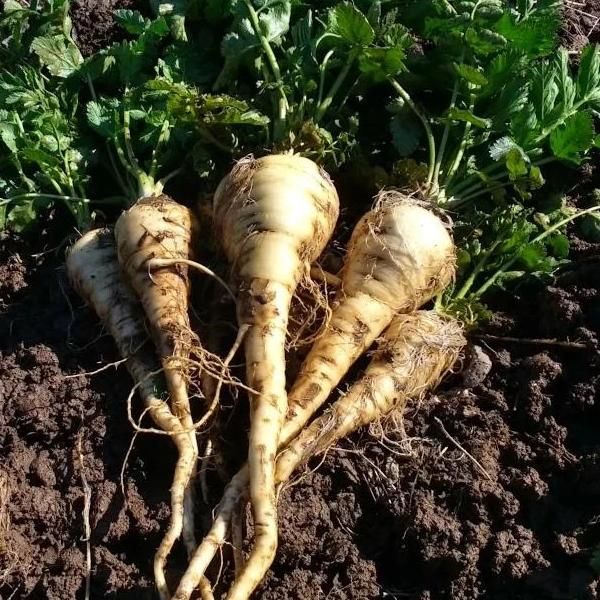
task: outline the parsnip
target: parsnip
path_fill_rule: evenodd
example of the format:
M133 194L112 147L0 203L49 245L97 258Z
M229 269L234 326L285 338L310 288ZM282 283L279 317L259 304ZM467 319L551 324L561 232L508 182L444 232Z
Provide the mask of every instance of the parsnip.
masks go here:
M455 266L455 248L451 237L441 219L424 205L398 192L386 191L378 196L374 209L365 214L357 224L352 234L341 274L341 287L326 330L316 341L303 363L300 372L289 393L289 409L280 439L280 446L285 446L301 429L328 397L352 365L370 346L390 323L395 314L412 312L443 291L453 278Z
M378 197L373 210L365 214L353 231L341 275L341 286L326 329L312 347L288 396L289 403L288 416L281 431L279 448L285 447L329 396L353 363L373 342L389 324L395 313L409 312L428 301L446 287L454 275L455 254L452 240L441 220L425 206L398 192L384 192ZM219 505L210 531L196 551L176 592L176 600L187 600L219 548L225 541L232 512L248 483L249 473L247 464L236 475L229 484Z
M164 571L167 556L183 529L184 513L191 510L191 505L184 506L185 491L194 467L196 455L192 441L193 434L185 430L181 422L170 410L167 403L159 397L157 379L154 374L158 369L156 357L150 346L141 308L122 279L113 234L109 229L99 229L87 233L79 239L69 252L67 259L67 272L73 287L94 310L114 339L121 356L127 359L127 366L150 415L158 427L170 434L179 454L171 489L171 519L169 527L156 553L154 561L154 575L161 598L169 597ZM193 523L193 517L187 514L185 520L188 524Z
M466 344L460 324L452 319L444 318L432 311L419 311L411 314L397 315L384 333L363 376L323 414L314 420L283 450L277 460L276 479L279 484L286 482L297 467L312 457L325 451L338 441L356 430L381 418L394 410L403 411L407 400L421 396L435 387L447 371L451 369Z
M129 209L121 214L115 225L115 235L119 260L127 282L133 289L144 309L164 369L173 411L190 435L194 454L193 467L186 489L185 502L187 507L183 535L188 554L192 552L195 546L193 514L193 483L195 478L198 449L188 392L189 357L191 352L201 353L200 342L190 328L188 312L188 300L190 289L187 263L192 253L192 243L196 221L191 211L164 194L153 193L140 199Z
M237 313L240 327L246 329L245 344L247 385L255 391L251 396L251 427L249 437L250 498L254 517L255 543L249 560L230 590L229 600L246 599L260 582L272 560L277 546L277 520L274 476L275 460L281 427L287 408L285 381L285 343L291 299L300 280L309 272L310 264L321 253L333 232L339 209L338 195L328 176L313 161L294 155L271 155L256 160L252 158L240 161L218 187L214 197L214 216L217 235L231 264L238 291Z

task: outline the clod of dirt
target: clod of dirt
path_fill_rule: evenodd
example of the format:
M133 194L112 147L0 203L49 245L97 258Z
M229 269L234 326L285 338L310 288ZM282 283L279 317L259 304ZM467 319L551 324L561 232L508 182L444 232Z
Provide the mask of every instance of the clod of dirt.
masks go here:
M463 386L467 388L473 388L484 382L486 378L492 369L492 361L489 356L479 345L472 345L469 349L467 357L466 365L461 373Z
M77 45L84 56L89 56L101 49L113 43L125 38L125 31L117 25L114 19L114 11L118 9L136 9L144 13L147 12L146 3L141 0L75 0L71 6L71 13L74 29L74 37Z

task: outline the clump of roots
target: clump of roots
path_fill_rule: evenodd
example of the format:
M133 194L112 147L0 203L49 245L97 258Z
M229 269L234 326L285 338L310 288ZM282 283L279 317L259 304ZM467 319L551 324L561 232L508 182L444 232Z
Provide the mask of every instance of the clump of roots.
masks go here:
M313 344L326 330L332 314L331 303L336 290L328 281L327 276L323 271L323 275L318 282L311 275L311 271L307 268L300 281L294 295L290 312L286 348L288 352Z

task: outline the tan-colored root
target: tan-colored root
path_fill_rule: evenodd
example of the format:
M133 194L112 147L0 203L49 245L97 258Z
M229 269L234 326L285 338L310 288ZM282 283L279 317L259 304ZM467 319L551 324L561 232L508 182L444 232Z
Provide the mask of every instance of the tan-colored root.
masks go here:
M285 343L287 328L287 316L291 300L291 291L285 286L273 282L255 281L251 288L241 292L248 297L241 312L240 322L244 322L250 315L255 324L249 327L245 339L247 381L257 392L250 395L250 419L249 448L248 461L251 475L250 496L254 516L255 542L249 560L241 570L229 593L230 599L247 598L260 582L263 576L261 564L267 564L274 556L277 544L277 522L274 471L279 435L287 406L287 399L285 391ZM264 303L266 297L270 298L270 302Z
M121 214L115 226L115 234L119 262L128 282L139 298L146 314L163 366L173 410L185 428L189 430L193 429L193 420L188 392L188 379L187 360L190 347L201 348L198 338L190 329L188 313L189 278L187 265L183 264L155 269L151 273L147 262L159 259L189 260L192 255L192 242L197 224L191 211L164 195L139 199L132 208ZM192 545L191 538L195 526L186 519L193 517L193 483L195 479L198 450L196 434L189 434L195 456L189 481L186 487L186 513L185 528L186 545Z
M248 465L244 465L232 479L226 489L217 510L210 531L204 538L191 559L172 600L188 600L199 584L214 557L226 540L232 517L241 498L244 503L247 498L249 475Z
M235 304L236 298L234 293L224 280L213 271L204 265L195 261L189 259L175 258L172 259L156 258L148 260L147 265L149 273L149 277L152 278L152 269L164 268L181 264L191 267L213 278L223 287Z
M170 551L184 529L193 532L193 519L192 506L184 500L189 481L194 468L197 454L194 449L192 434L185 430L179 418L172 413L168 405L157 394L157 390L161 387L157 380L159 370L154 352L150 348L141 308L122 279L113 234L108 230L98 230L87 233L74 245L67 258L67 269L71 284L95 311L114 339L120 355L127 360L127 366L135 384L128 400L128 413L130 418L130 397L138 390L148 412L159 429L172 437L178 451L178 456L171 491L171 519L166 533L155 556L154 571L157 588L162 599L169 599L169 594L164 569Z
M133 207L121 214L115 226L115 232L119 261L128 282L139 298L146 314L163 365L174 411L186 427L191 428L192 420L187 388L185 360L189 354L189 348L200 344L191 330L188 315L189 277L187 265L183 264L159 268L150 269L148 262L160 260L181 261L189 260L192 253L192 239L196 223L190 210L172 200L166 195L139 199Z
M374 209L365 215L355 229L350 241L336 301L325 335L318 337L304 362L299 375L288 395L288 415L280 434L279 447L283 447L301 431L305 424L327 399L332 391L350 367L371 345L388 325L396 312L410 312L433 297L451 281L454 271L454 248L451 239L438 219L420 205L414 210L417 203L403 195L396 192L378 198ZM207 544L202 543L194 558L198 557L186 574L182 598L187 598L188 589L193 589L193 580L208 566L210 551L216 551L224 541L236 503L234 489L242 494L248 479L248 472L245 466L237 474L219 506ZM421 240L415 239L415 232L403 229L402 218L407 211L415 213L438 234L439 243L432 245L437 253L429 260L415 265L410 250ZM270 561L267 556L262 563L262 567ZM418 276L408 278L409 271Z
M418 397L435 386L459 356L465 343L460 326L454 321L445 319L431 312L422 311L413 314L397 316L385 334L363 378L343 397L299 435L277 459L276 480L278 484L285 483L295 468L351 432L389 413L410 398ZM188 600L218 550L225 542L230 525L240 502L246 503L249 476L248 465L244 465L230 482L217 509L211 529L198 548L180 582L173 600Z
M435 296L451 282L455 271L455 248L442 222L425 204L396 191L384 191L377 196L374 208L363 216L352 233L340 277L341 281L326 333L317 339L305 360L288 396L288 413L280 438L280 446L284 446L301 431L303 427L326 400L353 363L366 351L389 324L395 314L412 312ZM403 222L409 218L433 233L434 239L423 241L420 229L414 230ZM429 252L419 252L424 245Z
M214 596L212 588L210 582L207 577L202 577L199 586L199 591L201 600L214 600Z
M407 400L419 397L436 386L447 371L452 368L466 344L461 327L458 323L428 311L419 311L409 315L397 315L384 334L363 377L356 383L322 415L317 418L288 445L278 458L276 476L279 484L287 481L295 469L310 458L324 452L335 443L361 427L369 424L395 410L403 410Z
M285 348L291 299L307 267L322 251L332 233L339 211L339 200L334 187L317 165L308 159L293 155L271 155L255 160L250 157L239 162L219 185L214 197L215 229L232 267L238 287L238 322L249 325L245 340L247 383L255 392L250 394L251 424L249 439L250 495L255 527L255 542L248 561L229 592L228 600L245 600L264 577L263 566L270 563L277 547L277 517L274 472L279 435L287 408L287 397L285 385Z

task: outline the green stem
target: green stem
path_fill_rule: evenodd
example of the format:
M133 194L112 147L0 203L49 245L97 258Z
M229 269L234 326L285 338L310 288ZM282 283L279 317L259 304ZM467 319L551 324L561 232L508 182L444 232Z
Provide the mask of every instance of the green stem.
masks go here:
M530 244L538 243L561 228L565 225L578 218L585 215L600 211L600 206L596 206L579 211L575 214L565 218L551 226L531 241ZM520 255L517 255L505 263L480 287L473 293L473 296L480 297L494 284L498 277L510 269L520 259Z
M258 39L265 54L276 83L279 96L277 118L274 125L275 135L275 139L279 139L283 132L283 129L289 107L288 99L283 88L283 84L280 69L274 53L268 40L261 32L258 15L249 0L244 0L254 32Z
M123 114L123 137L128 158L132 167L132 172L137 178L143 172L136 157L133 149L131 133L131 121L130 112L128 109L124 109Z
M322 63L321 63L319 88L318 95L317 106L321 105L323 99L325 80L325 76L327 69L329 61L334 54L334 50L329 50L324 57Z
M459 208L475 199L484 195L493 193L494 192L505 188L516 182L510 180L494 186L482 188L468 195L455 198L448 202L448 208L455 209Z
M151 179L155 179L157 174L158 166L158 156L161 149L167 139L169 132L170 123L166 118L161 127L157 142L152 152L151 164L149 172L149 176Z
M184 168L180 166L180 168L174 170L169 173L160 179L157 185L157 189L160 185L160 189L162 192L162 190L167 183L169 181L183 172Z
M339 90L343 82L347 76L355 60L355 56L353 52L350 52L346 62L331 87L328 93L319 105L315 114L315 123L318 123L332 104L333 99Z
M441 167L443 160L449 136L451 122L450 118L447 118L444 128L441 141L435 163L432 184L432 190L435 195L439 189L439 179ZM455 108L459 89L459 79L457 78L454 84L450 104L448 111L450 113ZM463 55L461 55L460 62L463 60Z
M463 299L471 289L477 277L484 267L491 255L500 243L500 240L496 240L482 255L480 259L475 266L469 277L465 281L463 285L453 298Z
M482 188L482 185L490 182L499 181L506 177L509 177L509 173L503 172L489 178L467 188L462 190L462 192L458 192L458 186L454 188L451 195L455 197L455 201L450 203L453 207L462 204L465 200L475 196L481 195L492 190L488 188ZM542 166L555 161L556 157L547 157L531 163L534 166ZM509 181L499 187L504 187L513 181Z
M450 167L444 177L444 188L447 190L451 182L461 163L465 153L469 138L469 134L472 126L472 122L466 121L459 147ZM468 111L473 111L475 103L475 94L471 93L469 99ZM470 84L468 88L471 88Z
M14 196L5 199L7 202L23 200L24 199L41 199L43 198L60 200L67 201L76 201L88 203L95 202L88 198L83 197L59 194L41 193L25 193Z
M418 108L406 90L393 78L389 78L389 82L421 122L425 130L428 144L429 156L429 166L426 184L430 186L433 179L436 153L435 140L428 120Z
M462 181L453 186L451 186L451 190L449 190L449 195L455 195L461 192L466 188L472 185L472 181L475 180L478 182L477 185L481 184L481 179L478 173L473 173L467 177ZM504 163L494 163L482 169L479 169L479 173L490 174L499 169L505 168Z
M115 158L111 147L109 142L107 140L106 144L107 152L112 171L116 179L119 186L123 192L126 195L130 192L122 177L116 164Z

